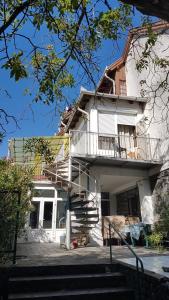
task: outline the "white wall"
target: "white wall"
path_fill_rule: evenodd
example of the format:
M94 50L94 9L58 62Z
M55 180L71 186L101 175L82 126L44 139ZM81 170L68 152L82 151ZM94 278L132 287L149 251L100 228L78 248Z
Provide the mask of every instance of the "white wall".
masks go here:
M158 138L162 139L161 150L161 156L164 160L163 170L169 167L169 143L165 141L167 140L169 135L169 108L167 104L168 102L168 89L164 93L164 88L162 87L158 89L160 83L165 79L166 75L169 70L169 67L163 68L154 65L152 59L159 58L163 58L168 60L169 56L169 29L164 33L158 35L157 43L152 47L151 54L151 58L148 58L148 63L147 67L143 69L140 73L136 70L136 62L140 59L142 52L145 48L145 44L147 40L146 36L136 37L136 38L131 45L129 54L128 55L126 63L126 73L127 95L130 96L141 96L141 89L145 89L145 96L149 99L145 107L144 115L146 119L144 120L145 126L145 131L149 133L150 137ZM141 81L147 81L142 87L140 84ZM169 79L168 82L169 85Z

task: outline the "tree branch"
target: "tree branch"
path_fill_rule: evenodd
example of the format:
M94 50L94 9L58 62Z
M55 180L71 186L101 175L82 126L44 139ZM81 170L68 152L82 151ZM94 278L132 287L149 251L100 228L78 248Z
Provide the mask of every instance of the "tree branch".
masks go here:
M12 23L17 17L18 15L24 11L24 9L28 8L29 6L35 2L37 1L35 0L28 0L26 1L20 5L16 7L14 11L8 19L0 28L0 35L5 32L5 31Z

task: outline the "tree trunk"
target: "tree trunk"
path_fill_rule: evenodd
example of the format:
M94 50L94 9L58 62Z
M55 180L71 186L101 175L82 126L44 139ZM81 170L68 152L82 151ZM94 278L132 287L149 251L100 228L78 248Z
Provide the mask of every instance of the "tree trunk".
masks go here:
M169 22L169 1L167 0L120 0L124 3L129 4L134 6L142 13L146 15L156 16L157 17L161 19L165 20Z

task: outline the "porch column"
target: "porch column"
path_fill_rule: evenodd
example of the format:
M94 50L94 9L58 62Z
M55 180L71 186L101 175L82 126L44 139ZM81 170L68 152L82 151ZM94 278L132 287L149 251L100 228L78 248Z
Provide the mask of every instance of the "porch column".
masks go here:
M137 182L138 184L139 193L140 203L141 212L142 222L146 224L153 224L154 222L154 211L153 207L152 194L149 179L147 178L148 179L144 179Z

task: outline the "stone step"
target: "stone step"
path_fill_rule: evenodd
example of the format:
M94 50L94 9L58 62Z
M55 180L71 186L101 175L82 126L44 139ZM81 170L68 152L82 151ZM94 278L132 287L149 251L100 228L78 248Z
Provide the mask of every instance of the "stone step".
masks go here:
M37 292L48 291L57 291L65 289L69 290L97 288L116 287L125 286L125 276L118 272L112 273L88 274L65 275L51 276L42 276L26 277L22 277L10 278L8 288L10 294L19 293Z
M94 289L78 290L74 290L68 291L70 290L64 290L56 292L57 291L51 292L30 293L24 294L26 293L13 294L9 295L9 299L21 300L28 299L47 300L51 299L55 299L60 300L58 299L70 300L79 299L83 300L96 299L100 299L98 300L104 299L108 300L112 299L125 300L134 300L134 294L132 290L125 287L119 287L115 288L100 288Z

